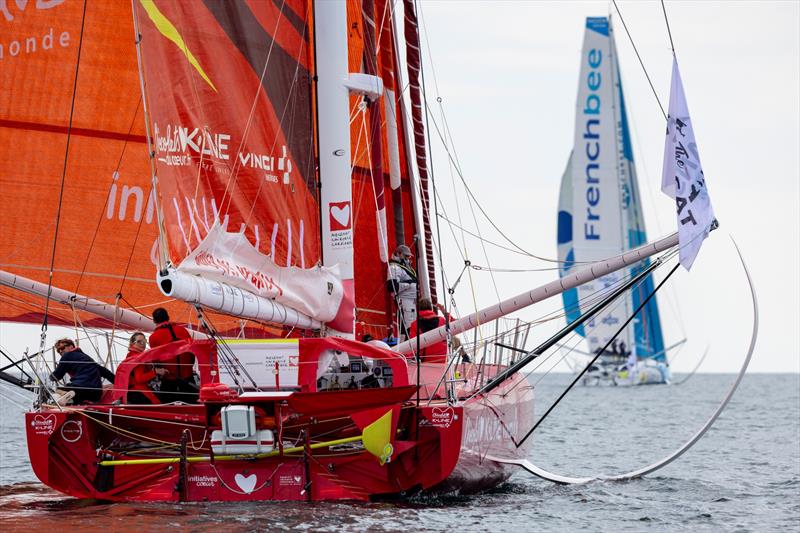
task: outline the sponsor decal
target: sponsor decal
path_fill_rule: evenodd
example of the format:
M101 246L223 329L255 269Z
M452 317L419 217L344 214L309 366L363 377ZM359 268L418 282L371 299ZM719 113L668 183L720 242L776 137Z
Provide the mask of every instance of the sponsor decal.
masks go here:
M192 475L188 476L188 481L198 487L207 487L212 488L216 486L217 480L218 479L214 476L196 475L190 476Z
M63 440L70 443L77 442L82 436L83 432L82 421L68 420L61 426L60 433Z
M154 133L157 160L169 166L188 166L194 164L201 164L205 170L211 170L214 166L214 162L221 163L229 161L234 156L239 167L262 172L264 181L289 185L294 166L286 145L281 145L280 156L243 150L238 151L235 156L231 153L232 137L229 133L211 131L208 127L204 128L177 124L167 124L165 131L155 122ZM220 172L226 173L230 171L229 164L222 164L219 168Z
M601 49L591 48L587 55L589 71L587 78L587 94L583 112L585 123L585 131L583 135L586 156L585 171L587 215L587 219L584 225L584 239L588 241L602 239L599 231L600 221L600 170L601 140L600 136L601 112L601 103L600 90L602 86L602 77L600 69L603 57Z
M351 207L350 202L338 202L330 204L330 223L331 231L349 230L352 226L351 219Z
M52 27L31 34L15 36L10 39L0 38L0 61L33 54L44 53L60 48L67 48L71 46L72 42L71 32ZM13 24L15 20L21 20L24 13L28 13L35 16L35 10L48 10L63 4L65 0L0 0L0 21ZM9 32L5 29L2 33L2 37L6 37Z
M264 353L264 365L267 370L274 370L277 368L298 367L299 355L290 356L283 353Z
M189 63L209 86L217 93L217 89L200 64L199 60L194 55L183 38L179 30L158 8L153 0L140 0L140 4L157 30L165 37L176 45Z
M464 434L464 444L481 446L491 442L500 443L504 446L510 443L509 436L518 436L518 429L516 417L510 416L506 418L505 425L495 413L488 411L484 411L483 413L466 419L466 428Z
M455 418L453 407L440 408L442 407L433 407L431 414L431 426L449 428Z
M52 414L45 416L37 414L31 422L34 434L42 436L50 436L55 429L56 420L56 416Z
M283 295L283 290L275 281L272 277L260 271L250 269L246 266L232 264L225 259L217 257L205 250L200 252L195 256L194 261L197 266L214 268L226 276L241 279L245 281L255 289L257 293L261 294L265 292L276 292L278 296Z
M611 315L608 315L601 320L602 323L608 325L614 325L619 323L620 322L619 318L616 317Z
M280 485L300 486L303 478L299 475L280 475L279 480Z
M394 449L391 443L387 443L383 449L380 457L380 461L381 465L383 465L388 462L391 462L391 458L394 452Z
M330 231L329 235L330 241L330 246L332 249L341 248L351 248L353 239L352 236L352 215L351 204L348 200L344 202L331 202L329 205L329 215Z

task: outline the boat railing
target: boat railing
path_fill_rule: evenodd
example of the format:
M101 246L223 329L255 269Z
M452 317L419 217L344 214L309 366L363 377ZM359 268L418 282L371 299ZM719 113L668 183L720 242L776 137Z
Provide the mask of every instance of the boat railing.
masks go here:
M458 397L458 392L466 389L482 387L500 371L516 362L523 355L527 353L526 346L532 324L518 319L499 318L492 322L474 330L472 340L461 344L459 348L452 351L450 362L446 369L445 383L447 383L450 397Z

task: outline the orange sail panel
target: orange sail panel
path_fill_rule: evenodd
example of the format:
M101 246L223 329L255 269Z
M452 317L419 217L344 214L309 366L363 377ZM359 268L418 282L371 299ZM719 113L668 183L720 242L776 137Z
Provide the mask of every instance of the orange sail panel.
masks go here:
M254 246L282 266L312 267L320 259L319 214L312 120L308 7L305 2L293 1L278 3L256 1L195 3L137 0L136 6L142 40L146 91L154 140L159 190L172 262L179 263L204 237L217 219L230 231L242 231Z
M0 226L0 269L47 284L52 255L55 251L53 286L112 303L120 293L120 306L138 309L145 313L164 300L153 282L156 269L153 262L157 232L148 163L130 4L125 2L90 2L85 5L81 2L0 2L0 186L7 204ZM44 299L4 288L0 292L0 320L39 322L43 317ZM76 317L69 308L50 305L51 322L73 323ZM83 314L88 324L109 325Z
M0 223L0 270L47 284L53 256L52 286L148 315L155 306L167 307L174 321L194 323L195 312L190 306L165 298L155 285L158 230L147 151L131 4L125 1L77 2L0 2L0 185L8 204ZM0 320L38 323L44 318L45 298L0 286ZM47 312L49 324L80 324L112 328L112 321L50 301ZM236 318L209 316L218 331L241 331L242 323ZM260 328L257 335L267 334Z

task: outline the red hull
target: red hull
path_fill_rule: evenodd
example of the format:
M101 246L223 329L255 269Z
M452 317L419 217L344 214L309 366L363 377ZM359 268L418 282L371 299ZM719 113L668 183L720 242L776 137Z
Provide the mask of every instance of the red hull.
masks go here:
M460 373L466 380L456 392L462 400L459 404L464 414L461 443L458 460L455 467L448 477L431 490L436 493L452 493L471 494L491 489L506 481L514 473L514 467L488 460L486 456L521 459L529 454L532 443L529 439L518 447L517 444L534 424L534 398L533 387L519 373L513 376L486 397L480 396L471 397L471 393L505 368L489 365L459 365ZM429 377L438 379L437 370L431 367ZM423 378L423 382L432 382Z
M187 405L90 405L60 409L52 408L26 413L26 423L30 460L37 477L48 486L73 497L120 501L232 501L365 499L402 496L421 491L474 493L505 481L511 473L504 466L484 459L487 454L518 458L528 453L525 446L517 448L513 442L532 425L532 389L524 378L514 377L487 398L469 398L450 406L439 393L424 389L418 408L414 386L405 385L405 375L393 387L329 392L268 392L246 398ZM239 403L254 405L261 414L258 425L275 430L276 449L269 456L249 457L211 453L211 432L219 429L219 413L222 406ZM361 431L382 414L392 412L392 459L384 464L362 445ZM436 383L443 368L423 368L423 383ZM413 366L406 369L409 376L417 376ZM473 379L464 387L475 388ZM455 390L459 396L466 397L465 391Z
M456 419L449 428L422 423L414 440L402 440L403 433L416 426L415 415L420 414L422 421L435 421L434 408L403 409L399 427L399 437L394 444L397 452L392 461L381 466L379 460L361 447L338 447L292 452L267 458L192 462L192 458L208 457L208 429L198 424L189 431L187 459L182 461L179 452L170 463L102 466L99 461L112 458L95 450L107 448L113 442L118 450L127 438L127 444L139 446L146 440L172 443L180 441L184 424L152 418L142 419L144 409L138 406L92 406L62 412L52 409L26 414L29 454L34 471L41 481L56 490L78 498L91 498L116 501L214 501L366 499L380 495L404 494L432 487L445 478L455 465L461 433L461 424ZM191 423L206 418L207 406L174 407L170 417ZM306 427L317 425L310 421L299 421ZM323 420L318 430L331 426ZM301 439L300 448L304 437L299 433L292 436ZM460 418L461 409L455 409L456 416ZM125 458L138 457L130 453ZM109 420L115 429L109 429Z

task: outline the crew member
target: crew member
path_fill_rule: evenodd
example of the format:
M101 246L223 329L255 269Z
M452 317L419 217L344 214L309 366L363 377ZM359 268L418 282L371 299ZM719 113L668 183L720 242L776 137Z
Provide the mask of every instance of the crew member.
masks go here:
M399 337L402 341L408 338L409 328L416 318L417 314L416 304L417 294L417 274L411 265L412 253L410 248L405 245L399 245L394 252L388 264L388 272L387 289L389 293L393 295L397 306L398 328Z
M433 330L445 325L450 318L446 313L443 306L437 302L436 307L446 314L440 317L435 310L431 300L425 298L421 298L418 303L419 315L415 322L410 326L409 333L409 337L413 338L420 334ZM442 340L434 344L421 349L419 354L422 361L426 363L445 363L448 349L446 340Z
M129 382L129 391L127 395L127 402L131 404L156 404L160 402L153 389L150 385L152 381L165 375L167 371L165 368L148 363L144 363L135 366L131 374ZM146 348L147 342L144 333L140 332L136 332L130 337L129 346L129 351L125 359L127 359L142 353Z
M66 385L59 386L58 391L65 393L73 393L72 402L77 405L88 401L97 402L102 398L102 377L114 384L115 374L96 362L89 356L80 350L71 339L65 338L56 341L55 349L61 356L57 366L50 376L50 380L57 381L63 378L66 373L70 376L70 382Z
M193 402L198 392L194 377L194 371L195 355L189 351L177 355L173 358L163 361L163 366L166 371L161 379L161 389L158 397L165 403L172 401L183 401L187 403ZM171 322L167 310L163 308L156 308L152 314L155 330L149 338L150 347L153 348L180 340L190 340L191 336L189 332L184 326Z
M155 331L150 335L149 342L151 349L174 341L184 339L190 339L192 338L187 329L181 325L171 322L167 310L163 308L156 308L152 313L152 317L155 325Z

